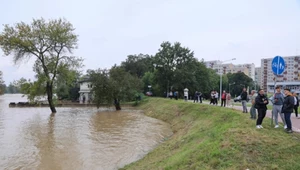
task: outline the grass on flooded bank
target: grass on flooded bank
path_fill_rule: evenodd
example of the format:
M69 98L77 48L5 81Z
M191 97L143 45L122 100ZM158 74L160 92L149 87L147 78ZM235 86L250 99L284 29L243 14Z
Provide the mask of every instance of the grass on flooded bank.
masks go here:
M131 169L144 170L165 169L169 170L180 169L272 169L300 169L300 134L296 133L290 134L285 133L282 129L275 129L269 125L270 120L266 118L263 124L264 129L256 129L254 120L249 119L249 115L244 114L229 108L224 108L201 104L158 98L149 98L147 102L144 102L138 107L144 110L146 115L169 122L174 133L174 135L165 141L142 159L136 162L126 166L121 169Z

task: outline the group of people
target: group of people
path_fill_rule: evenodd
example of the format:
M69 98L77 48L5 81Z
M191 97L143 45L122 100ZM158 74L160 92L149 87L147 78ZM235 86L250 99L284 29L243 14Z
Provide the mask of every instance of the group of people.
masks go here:
M197 102L198 102L202 103L202 99L203 97L201 92L196 91L194 95L194 103Z
M275 127L273 128L279 128L278 120L278 116L279 114L284 125L284 128L287 133L292 133L291 113L292 114L294 110L295 112L296 117L298 117L298 113L299 101L296 93L291 93L290 89L286 88L284 90L282 94L281 90L281 86L276 86L276 91L273 96L271 101L273 104L272 115L272 119L274 119L275 123ZM265 94L264 89L260 89L257 95L255 91L251 91L251 99L252 105L250 111L250 118L252 119L256 119L256 109L258 113L258 117L256 121L256 127L257 129L261 129L263 128L262 124L265 117L266 116L267 106L269 104L269 100ZM242 111L245 113L248 111L244 112L244 110Z
M178 100L178 91L173 91L175 92L171 91L170 90L168 98L169 97L171 99L175 98L173 99Z
M223 105L223 107L231 105L231 97L230 93L226 93L226 91L224 90L221 95L220 98L221 96L221 108ZM211 96L210 100L210 104L217 105L218 105L219 93L217 91L213 90L210 95L211 95L210 98Z

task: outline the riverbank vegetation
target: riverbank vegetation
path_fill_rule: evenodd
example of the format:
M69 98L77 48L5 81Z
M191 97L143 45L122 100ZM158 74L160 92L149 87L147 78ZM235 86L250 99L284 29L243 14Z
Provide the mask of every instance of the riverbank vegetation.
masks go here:
M178 169L269 169L300 169L299 159L300 151L300 136L298 133L288 134L281 129L275 129L269 125L270 119L266 118L263 124L264 129L255 129L255 121L251 120L248 115L242 114L238 111L232 109L202 104L185 102L181 100L174 100L158 98L149 98L147 102L142 103L139 108L144 110L146 115L159 119L169 123L174 133L173 136L164 139L165 141L142 159L123 168L123 170L128 169L146 170L147 169L165 169L169 170Z
M141 93L153 96L167 97L171 93L176 92L178 98L183 98L183 89L188 88L190 97L193 97L196 91L200 91L204 98L210 98L210 91L220 89L220 76L217 74L218 70L211 69L215 63L207 63L195 57L193 50L184 46L179 42L172 43L167 41L157 45L158 49L155 54L137 54L129 54L126 59L118 65L116 64L108 69L100 68L93 70L88 69L87 73L83 75L81 69L83 66L83 58L72 56L72 52L78 47L78 37L73 26L69 21L62 19L56 19L47 21L42 18L40 19L35 19L29 24L22 22L17 23L13 25L5 25L3 30L0 34L0 47L6 56L11 56L14 63L22 63L31 57L36 59L35 64L32 66L35 73L36 80L27 80L23 78L10 83L5 89L6 93L22 93L27 95L30 102L34 102L37 96L47 95L49 106L52 112L56 112L54 99L65 100L79 101L79 89L80 83L89 81L93 94L89 94L88 101L97 104L120 104L120 102L130 102L136 100ZM221 88L227 91L231 88L230 92L232 96L238 96L244 87L257 88L253 80L241 72L235 73L222 74ZM99 62L101 62L101 57L107 57L99 55Z
M76 70L82 67L82 58L73 56L71 56L73 51L77 48L78 37L75 33L75 29L71 23L63 19L59 19L46 21L46 20L42 18L40 19L35 19L29 24L22 22L17 23L13 25L4 25L3 31L0 35L0 47L6 56L12 56L13 60L15 64L23 62L31 57L35 58L35 62L33 66L33 69L36 74L37 81L32 83L39 87L43 87L43 91L47 94L48 103L52 113L56 112L55 106L53 101L54 89L58 86L57 81L59 76L64 77L65 80L68 80L69 71ZM30 89L34 89L33 85Z

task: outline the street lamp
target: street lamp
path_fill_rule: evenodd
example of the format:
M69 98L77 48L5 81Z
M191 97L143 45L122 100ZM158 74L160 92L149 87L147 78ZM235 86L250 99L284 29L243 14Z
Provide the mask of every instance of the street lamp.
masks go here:
M231 60L236 60L236 58L231 58L233 59L222 61L221 60L219 65L220 73L220 91L219 95L221 96L222 94L222 75L223 73L220 68L221 68L221 66L224 62L233 61ZM220 103L221 102L221 98L220 96L219 99Z
M235 82L231 83L229 85L229 94L230 92L230 86L235 84Z

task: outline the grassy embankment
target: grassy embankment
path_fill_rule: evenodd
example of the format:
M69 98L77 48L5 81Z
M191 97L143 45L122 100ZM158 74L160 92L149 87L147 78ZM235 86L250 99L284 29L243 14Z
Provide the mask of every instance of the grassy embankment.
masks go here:
M146 115L159 119L169 123L174 133L174 135L165 141L142 159L123 168L124 169L150 170L163 169L171 170L178 169L260 169L300 169L300 134L296 133L290 134L285 133L282 129L275 129L269 125L269 119L263 123L264 129L255 129L255 121L250 119L248 114L242 114L238 111L228 108L224 108L201 104L158 98L149 98L148 101L143 103L139 108L144 110Z

